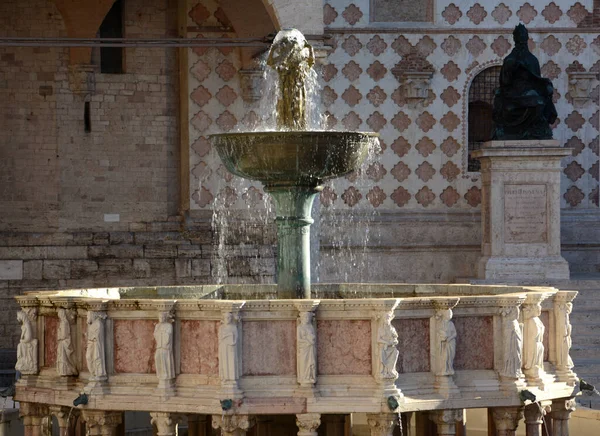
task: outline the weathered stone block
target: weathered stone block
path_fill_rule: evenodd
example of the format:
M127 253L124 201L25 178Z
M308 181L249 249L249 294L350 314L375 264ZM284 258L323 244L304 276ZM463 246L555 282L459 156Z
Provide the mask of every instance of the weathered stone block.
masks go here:
M167 245L162 246L158 245L156 246L144 246L144 257L149 258L173 258L177 257L177 246Z
M23 277L23 261L19 260L0 260L0 280L21 280Z
M136 244L153 245L167 245L171 244L173 245L188 244L189 242L182 233L178 232L136 232L135 235L135 240Z
M146 278L151 276L151 270L149 261L142 259L133 259L133 273L136 278Z
M23 262L23 279L30 280L41 280L42 278L43 260L30 260Z
M91 258L140 258L144 256L144 250L142 246L132 245L115 245L111 246L92 246L88 247L88 256Z
M134 236L132 232L110 232L109 237L109 241L111 245L133 244L134 242Z
M97 262L92 260L75 260L71 262L71 278L76 279L82 279L90 277L94 275L98 271L99 267Z
M67 260L45 260L43 263L43 279L65 279L70 278L71 266L71 262Z
M98 264L98 271L103 272L110 275L115 275L126 274L130 272L133 267L133 263L132 259L114 259L108 258L106 259L99 259Z
M211 266L211 261L208 259L192 259L191 266L192 277L206 277L210 276Z
M191 259L176 259L175 262L175 271L176 277L190 277L191 275Z
M198 245L181 245L177 247L178 255L178 257L191 258L198 258L202 257L202 250L200 246Z
M93 238L93 244L96 245L108 245L109 243L109 233L107 232L101 232L99 233L94 233Z

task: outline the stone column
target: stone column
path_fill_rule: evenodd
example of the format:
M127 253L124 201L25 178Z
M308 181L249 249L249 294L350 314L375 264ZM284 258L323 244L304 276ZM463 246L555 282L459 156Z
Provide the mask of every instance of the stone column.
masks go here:
M151 420L151 424L156 426L157 432L157 436L176 436L178 428L178 420L175 414L164 412L150 412Z
M497 407L492 409L492 414L494 423L496 430L496 436L515 436L519 421L523 416L523 409L520 407Z
M117 436L117 428L123 421L123 413L114 411L90 410L82 410L82 416L86 423L86 432L87 436Z
M371 436L392 436L393 432L398 420L398 415L391 413L380 413L378 414L367 414L367 420L370 428L370 432Z
M429 412L429 416L432 421L436 423L437 429L437 435L440 436L452 435L452 436L456 435L456 426L457 422L462 422L464 413L463 409L446 409L444 410L437 410Z
M248 415L212 415L212 425L214 429L221 429L223 436L244 436L248 430L254 425L255 421L254 416Z
M78 409L65 406L49 406L49 413L57 418L57 420L59 427L59 432L60 436L69 436L70 430L75 424L80 413L80 410Z
M544 412L542 407L537 403L532 403L524 408L524 412L526 429L526 436L543 436L542 431L543 418Z
M24 430L24 436L43 436L45 433L41 427L48 421L44 419L49 413L47 406L42 404L36 403L21 402L20 405L19 414L22 419Z
M321 423L321 415L316 413L308 413L304 414L296 414L296 424L298 428L298 436L317 436L317 429Z
M570 418L570 414L575 410L575 398L563 398L561 399L552 400L551 412L551 416L553 424L553 436L569 436L569 430L568 423Z

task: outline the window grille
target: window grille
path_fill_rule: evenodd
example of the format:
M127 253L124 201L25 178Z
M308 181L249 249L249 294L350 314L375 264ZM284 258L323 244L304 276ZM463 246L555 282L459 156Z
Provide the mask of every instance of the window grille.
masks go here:
M468 111L468 171L475 172L480 171L480 162L476 159L471 158L472 151L480 149L482 143L492 139L493 127L492 114L495 89L499 87L500 66L495 66L484 70L477 75L473 80L469 90Z

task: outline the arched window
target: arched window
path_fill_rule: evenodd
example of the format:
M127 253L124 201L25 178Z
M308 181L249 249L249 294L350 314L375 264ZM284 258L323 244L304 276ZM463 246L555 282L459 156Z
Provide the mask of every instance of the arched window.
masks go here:
M474 78L469 89L468 112L468 171L480 171L480 162L470 156L472 151L480 149L482 143L491 140L493 131L492 115L494 94L495 90L499 85L500 66L493 66L482 71Z

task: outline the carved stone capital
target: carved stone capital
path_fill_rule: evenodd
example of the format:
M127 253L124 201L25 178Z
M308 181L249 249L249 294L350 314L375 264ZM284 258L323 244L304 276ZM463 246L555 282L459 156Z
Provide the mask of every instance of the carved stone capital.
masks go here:
M316 413L307 413L305 414L296 414L296 424L299 430L298 433L299 436L317 436L317 429L321 423L321 415Z
M545 414L544 408L537 403L533 403L528 405L524 408L524 412L525 422L527 425L532 424L543 424L543 417Z
M454 435L456 432L456 423L463 421L464 417L464 409L445 409L443 410L437 410L429 412L429 416L432 421L437 425L438 429L438 435Z
M576 407L576 403L574 398L563 398L561 399L556 399L552 401L551 412L551 416L553 420L566 420L570 419L570 414L575 411Z
M90 436L111 436L115 434L116 428L119 425L123 422L123 416L122 412L95 410L88 410L82 409L82 417L86 423L87 435Z
M173 436L177 434L178 417L171 413L163 412L150 412L151 420L151 424L156 426L158 436Z
M48 408L46 405L38 403L20 402L19 416L21 417L24 426L40 425L43 418L49 414Z
M523 417L523 408L519 407L496 407L492 409L493 419L497 430L506 432L507 431L516 431L519 422Z
M299 312L314 312L317 307L319 306L320 302L320 300L294 300L294 305Z
M398 421L398 414L386 413L372 414L368 413L367 416L367 421L370 428L370 432L371 436L392 436L394 428Z
M224 436L242 436L246 434L247 430L251 428L255 423L255 417L250 415L238 415L235 414L231 415L212 415L212 427L215 429L221 429Z
M67 429L70 425L70 421L74 422L79 415L80 414L80 410L76 408L72 408L67 406L49 406L49 413L57 418L57 421L60 429Z

